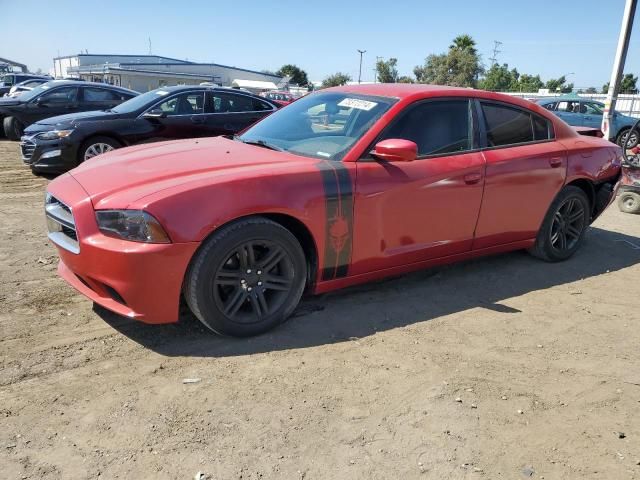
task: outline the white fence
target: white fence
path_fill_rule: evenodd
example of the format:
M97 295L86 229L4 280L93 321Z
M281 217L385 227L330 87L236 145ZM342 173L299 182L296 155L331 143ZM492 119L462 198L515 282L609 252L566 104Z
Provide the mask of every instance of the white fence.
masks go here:
M615 109L620 113L634 117L640 118L640 94L619 94ZM522 93L520 92L503 92L507 94L531 100L535 100L543 98L557 97L561 94ZM606 101L606 94L592 94L582 93L577 96L602 102Z

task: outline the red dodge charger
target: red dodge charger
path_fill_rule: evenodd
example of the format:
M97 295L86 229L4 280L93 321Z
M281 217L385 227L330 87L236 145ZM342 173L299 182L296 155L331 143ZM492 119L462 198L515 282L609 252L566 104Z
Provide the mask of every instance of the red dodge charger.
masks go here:
M292 313L304 292L319 293L435 265L524 248L545 261L562 261L578 249L588 225L611 203L620 173L621 153L619 147L600 138L581 136L553 114L532 103L496 93L459 88L396 84L377 84L326 89L302 98L235 137L183 140L121 149L90 160L49 184L45 206L50 238L60 253L59 274L79 291L107 309L147 323L177 322L181 295L198 319L217 333L240 336L258 334L282 322Z

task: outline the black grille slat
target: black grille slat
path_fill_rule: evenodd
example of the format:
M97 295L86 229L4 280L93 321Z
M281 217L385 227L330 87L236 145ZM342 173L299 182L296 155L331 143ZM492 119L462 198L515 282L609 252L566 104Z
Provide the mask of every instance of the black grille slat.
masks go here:
M24 160L30 160L32 157L35 150L36 146L34 142L30 140L23 140L20 145L22 156Z

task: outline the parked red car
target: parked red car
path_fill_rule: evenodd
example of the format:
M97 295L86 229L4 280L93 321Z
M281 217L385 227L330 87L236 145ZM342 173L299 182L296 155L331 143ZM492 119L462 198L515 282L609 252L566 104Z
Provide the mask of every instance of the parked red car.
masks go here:
M181 295L201 322L218 333L241 336L260 333L282 322L295 309L304 291L319 293L435 265L523 248L546 261L561 261L571 256L581 243L586 228L612 201L620 174L621 148L600 138L581 136L544 108L510 96L468 89L404 84L337 87L313 93L272 114L237 137L184 140L125 148L99 156L50 183L45 204L50 236L60 254L59 274L80 292L110 310L147 323L177 322Z

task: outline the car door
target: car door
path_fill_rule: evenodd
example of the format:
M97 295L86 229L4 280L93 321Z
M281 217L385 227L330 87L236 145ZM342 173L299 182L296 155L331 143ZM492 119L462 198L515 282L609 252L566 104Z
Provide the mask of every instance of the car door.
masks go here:
M206 109L206 128L211 136L220 135L226 135L238 133L270 113L276 109L268 103L248 95L239 94L234 92L228 92L215 90L208 93L208 99Z
M580 110L582 114L582 125L586 127L597 128L599 129L601 127L603 112L602 108L595 102L584 101L580 103Z
M387 139L404 139L414 141L418 147L418 159L408 162L388 162L366 157L357 162L357 180L354 213L354 248L350 273L354 275L372 271L470 251L480 208L483 190L485 162L477 142L477 122L474 104L470 99L451 99L423 101L408 107L396 117L375 142Z
M23 122L25 126L45 118L71 113L78 111L79 105L78 101L79 89L77 86L61 86L48 90L30 102L25 109Z
M205 91L201 90L191 90L173 95L155 104L142 114L141 118L148 123L145 138L137 139L137 142L144 141L155 141L201 137L207 135L204 119L204 111Z
M567 159L565 147L555 140L552 124L549 120L526 109L498 102L480 101L478 105L480 113L484 157L486 161L486 176L484 192L473 247L479 249L535 238L550 204L565 182Z

